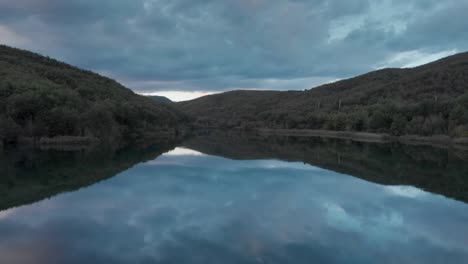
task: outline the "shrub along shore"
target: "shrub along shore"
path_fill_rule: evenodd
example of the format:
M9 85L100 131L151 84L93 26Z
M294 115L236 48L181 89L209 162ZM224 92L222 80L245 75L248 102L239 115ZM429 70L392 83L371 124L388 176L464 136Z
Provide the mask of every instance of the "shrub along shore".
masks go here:
M331 138L348 139L356 141L369 142L398 142L408 144L447 146L456 146L461 147L468 146L468 137L457 138L453 138L446 135L421 136L415 135L408 135L396 136L388 134L361 132L343 131L321 130L299 129L258 129L257 132L261 135L301 136L308 137L312 136L317 137Z

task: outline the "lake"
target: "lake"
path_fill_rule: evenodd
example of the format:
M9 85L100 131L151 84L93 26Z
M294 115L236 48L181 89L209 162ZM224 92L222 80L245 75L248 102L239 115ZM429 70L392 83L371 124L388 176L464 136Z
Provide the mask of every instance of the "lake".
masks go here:
M422 146L411 146L392 143L366 143L335 139L288 137L266 137L216 133L194 137L182 142L128 148L117 150L107 149L74 151L57 150L5 149L0 156L0 263L213 263L468 263L468 150Z

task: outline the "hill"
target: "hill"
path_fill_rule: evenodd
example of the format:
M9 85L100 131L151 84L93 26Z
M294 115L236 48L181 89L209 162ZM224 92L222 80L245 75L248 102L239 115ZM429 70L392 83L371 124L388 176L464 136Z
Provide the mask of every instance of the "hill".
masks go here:
M194 100L177 103L177 108L197 119L196 125L200 127L216 127L254 129L259 128L284 129L317 129L343 131L359 131L400 135L449 135L455 137L468 137L468 53L461 53L432 63L411 69L383 69L353 78L324 85L305 91L234 91L202 97Z
M158 96L152 95L154 96L146 96L156 102L160 103L169 104L167 103L172 103L173 101L168 98L164 96Z
M70 136L92 138L114 143L124 140L139 138L149 135L153 136L173 134L185 117L176 110L167 105L155 102L149 98L137 95L130 90L113 80L89 71L83 70L47 57L30 52L0 45L0 141L16 142L21 136L32 139L47 138L62 136Z

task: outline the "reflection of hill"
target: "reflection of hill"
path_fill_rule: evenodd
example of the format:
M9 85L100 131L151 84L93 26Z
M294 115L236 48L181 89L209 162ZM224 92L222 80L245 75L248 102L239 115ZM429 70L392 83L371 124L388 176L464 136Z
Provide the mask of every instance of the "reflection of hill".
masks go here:
M425 146L414 146L398 144L383 144L356 142L338 139L324 139L316 137L263 137L252 135L240 135L214 133L193 138L183 144L187 147L208 154L222 156L235 159L279 159L289 161L301 161L312 165L361 178L370 181L387 185L410 185L462 201L468 202L468 152L441 149Z
M129 148L116 151L108 150L96 150L76 152L27 150L10 150L0 151L0 210L18 206L34 202L63 192L72 191L95 183L113 176L141 162L154 159L158 156L174 147L176 145L165 143L149 147Z

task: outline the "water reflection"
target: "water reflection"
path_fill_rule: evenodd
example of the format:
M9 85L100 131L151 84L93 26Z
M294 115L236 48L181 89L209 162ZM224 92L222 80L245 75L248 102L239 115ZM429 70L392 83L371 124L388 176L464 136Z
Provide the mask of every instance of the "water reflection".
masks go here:
M73 191L111 177L141 162L154 159L161 154L175 147L175 143L169 142L150 144L116 149L108 148L90 149L78 151L42 150L27 148L8 148L0 151L0 210L31 203L64 192Z
M445 148L438 148L427 146L406 145L394 143L368 143L337 139L327 139L315 137L266 137L250 134L229 134L216 132L195 137L185 142L185 146L207 154L223 156L234 159L278 159L288 161L299 161L326 169L331 170L381 184L392 185L409 185L463 201L468 203L468 150Z
M28 206L14 208L0 213L0 259L2 263L265 263L464 263L468 261L468 205L412 186L382 185L299 162L278 161L266 156L250 157L242 156L243 161L201 154L209 149L194 148L180 148L127 170L114 177L75 192L63 194ZM220 146L213 140L216 151L232 150L246 148L243 144L224 144ZM272 144L263 144L251 155L263 155L263 150L277 146ZM199 138L185 143L193 146L204 141ZM309 156L304 154L301 161Z

